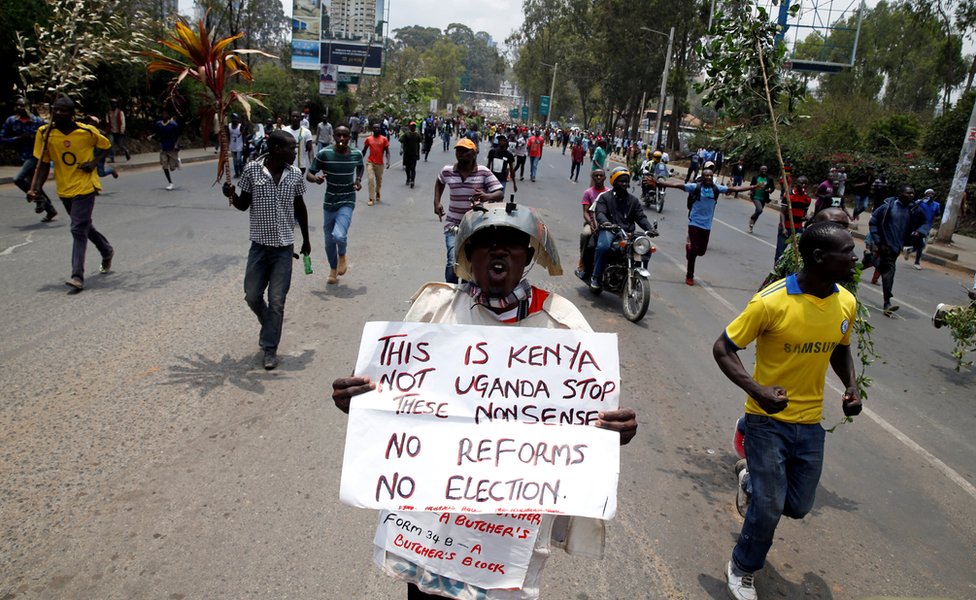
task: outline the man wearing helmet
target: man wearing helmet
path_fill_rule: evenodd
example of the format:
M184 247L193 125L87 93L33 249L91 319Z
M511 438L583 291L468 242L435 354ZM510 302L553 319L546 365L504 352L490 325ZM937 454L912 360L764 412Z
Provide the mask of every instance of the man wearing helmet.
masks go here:
M596 201L596 221L600 229L597 239L590 285L591 291L597 292L602 289L602 277L606 255L616 235L608 228L614 225L620 226L628 235L636 230L635 224L639 224L645 232L653 229L642 208L639 200L628 191L631 177L629 171L623 167L615 167L610 174L611 189L600 195Z
M563 273L554 241L547 227L531 209L511 203L506 206L476 207L465 215L458 229L456 271L467 283L460 285L436 282L426 284L414 297L404 320L418 322L575 329L593 331L579 310L567 299L531 285L524 277L533 260L554 276ZM561 547L569 553L592 557L602 557L605 540L605 522L587 518L544 515L522 588L518 590L484 589L434 573L378 546L374 547L374 560L387 574L408 582L408 599L439 598L467 598L532 600L540 596L542 569L553 545ZM637 432L636 414L630 409L601 411L596 426L620 432L620 444L627 444ZM348 412L351 398L375 388L367 377L337 378L333 383L333 399L338 409Z
M653 152L650 158L644 161L641 165L640 169L642 193L646 193L658 178L667 178L670 174L665 160L663 160L663 152L659 150ZM645 178L651 178L650 180Z

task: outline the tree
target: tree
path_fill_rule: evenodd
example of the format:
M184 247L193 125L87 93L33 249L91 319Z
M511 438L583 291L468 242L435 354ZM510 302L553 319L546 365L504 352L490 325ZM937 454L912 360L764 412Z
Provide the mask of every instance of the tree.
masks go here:
M133 62L132 51L144 42L144 37L138 32L141 15L136 15L133 23L117 10L117 3L92 0L46 0L49 16L48 24L35 26L33 39L15 31L20 64L18 68L21 81L18 90L41 100L49 101L60 95L68 95L79 99L96 78L95 69L102 62Z
M275 58L259 50L249 49L232 49L232 44L243 36L242 32L219 40L213 31L209 30L204 20L199 21L195 32L184 19L180 18L175 25L175 29L168 39L160 40L159 44L169 51L144 49L139 54L150 59L147 68L149 73L162 72L174 74L171 84L171 95L175 92L181 82L188 77L200 83L214 114L218 116L220 151L218 164L217 181L226 174L226 182L231 183L230 159L226 132L224 126L226 113L231 104L238 103L250 119L251 104L264 105L255 95L228 88L230 80L239 77L250 83L253 79L249 66L241 57L246 54L258 54Z
M464 68L461 61L462 50L447 38L441 38L422 56L426 72L437 80L439 91L438 98L442 104L456 103L458 98L458 92L460 88L460 78Z

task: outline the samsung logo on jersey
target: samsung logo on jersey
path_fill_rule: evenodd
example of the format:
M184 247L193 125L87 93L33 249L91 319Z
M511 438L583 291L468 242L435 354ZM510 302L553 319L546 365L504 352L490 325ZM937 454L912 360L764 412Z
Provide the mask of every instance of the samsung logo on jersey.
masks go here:
M805 354L810 353L825 353L832 352L837 345L837 342L824 341L822 342L810 342L799 344L784 344L784 352L789 353Z

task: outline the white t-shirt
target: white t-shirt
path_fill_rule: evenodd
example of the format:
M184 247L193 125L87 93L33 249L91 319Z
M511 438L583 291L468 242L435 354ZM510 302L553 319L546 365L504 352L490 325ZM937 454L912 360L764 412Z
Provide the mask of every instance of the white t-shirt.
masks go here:
M296 167L302 169L307 168L311 161L312 156L306 149L308 142L312 140L312 134L309 129L300 125L298 129L294 129L289 125L283 127L283 131L287 132L293 136L298 143L295 160L292 164Z

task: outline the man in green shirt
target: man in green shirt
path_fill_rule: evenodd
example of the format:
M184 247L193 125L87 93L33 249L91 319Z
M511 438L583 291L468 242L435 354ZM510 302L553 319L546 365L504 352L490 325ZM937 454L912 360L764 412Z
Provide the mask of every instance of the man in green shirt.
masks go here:
M334 143L315 154L305 178L310 182L318 184L327 183L323 204L324 219L323 226L325 250L330 267L330 273L326 283L333 284L338 283L338 277L347 273L346 253L348 232L356 199L356 192L361 189L361 181L364 171L363 156L361 150L349 146L351 135L349 128L340 125L334 131Z
M748 230L751 234L755 224L759 217L762 213L766 204L771 200L771 194L775 188L775 183L772 177L769 177L767 166L761 166L758 175L752 178L751 185L754 187L751 198L756 209L749 219Z

